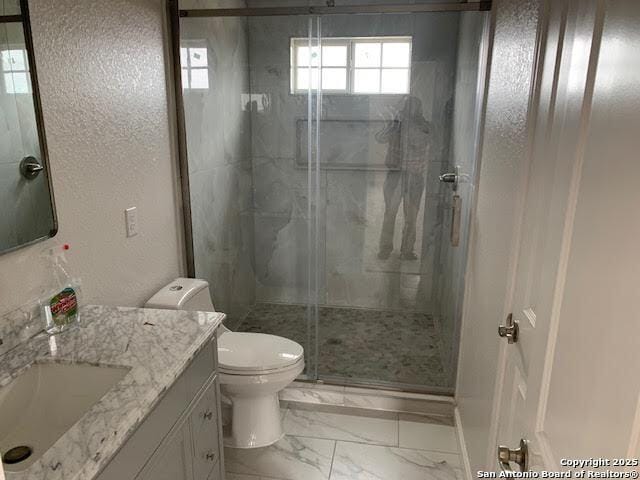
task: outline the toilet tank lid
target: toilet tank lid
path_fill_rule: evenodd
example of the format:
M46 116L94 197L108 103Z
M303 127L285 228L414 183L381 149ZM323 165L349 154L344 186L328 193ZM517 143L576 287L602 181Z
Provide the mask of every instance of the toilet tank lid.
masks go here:
M174 309L178 310L183 308L184 304L204 289L208 288L209 285L207 281L201 279L185 278L178 278L165 286L149 299L145 305L146 308Z

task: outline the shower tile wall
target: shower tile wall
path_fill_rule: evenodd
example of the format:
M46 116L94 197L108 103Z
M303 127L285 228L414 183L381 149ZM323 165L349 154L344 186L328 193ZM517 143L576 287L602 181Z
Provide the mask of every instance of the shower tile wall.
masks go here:
M249 85L247 20L243 18L201 18L181 22L181 47L207 48L208 88L183 88L187 142L196 276L209 281L216 308L227 313L232 329L246 314L255 301L255 279L253 266L254 250L254 228L252 210L252 174L250 108L248 99ZM199 2L181 3L182 8L209 6L212 2ZM225 5L231 7L244 7L243 1L226 1Z
M377 258L384 208L383 187L388 171L367 166L345 169L343 165L356 150L380 151L372 135L368 145L360 138L331 143L332 155L330 165L324 165L320 174L320 201L316 211L320 221L320 303L330 305L381 309L435 311L434 292L438 282L436 264L442 233L442 193L436 177L447 167L459 15L443 13L436 15L335 15L322 17L323 37L393 35L413 35L411 95L421 100L424 116L432 125L430 153L426 168L427 184L418 215L416 251L419 258L415 261L400 260L398 252L403 222L402 206L399 210L394 237L395 251L387 261ZM251 114L255 223L256 299L263 302L305 303L307 299L308 246L307 181L306 158L296 158L299 147L304 152L306 129L296 129L297 122L307 118L307 96L290 94L289 72L290 37L305 37L309 34L308 17L255 17L249 19L249 44L251 95L254 102ZM332 121L353 120L372 125L393 118L404 106L407 97L399 95L327 95L323 95L321 135L331 136Z
M249 18L249 48L251 63L251 96L254 104L251 112L254 195L256 279L256 294L258 300L274 300L290 303L306 303L308 279L308 230L309 226L307 170L294 167L296 144L296 121L307 116L307 95L289 95L289 36L307 36L307 20L302 17ZM273 43L281 35L285 42ZM327 183L321 177L321 185ZM316 213L323 217L324 211Z

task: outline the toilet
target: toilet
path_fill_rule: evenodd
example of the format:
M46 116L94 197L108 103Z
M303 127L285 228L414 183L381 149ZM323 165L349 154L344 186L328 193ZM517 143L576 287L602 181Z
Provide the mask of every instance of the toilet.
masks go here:
M221 325L218 330L218 374L223 398L230 402L232 411L230 434L225 435L224 442L226 446L238 448L256 448L273 444L284 436L279 405L278 393L290 384L304 369L304 351L302 346L295 342L285 338L269 334L233 332ZM160 290L145 304L145 308L169 309L195 311L215 311L211 297L208 282L200 279L178 278Z

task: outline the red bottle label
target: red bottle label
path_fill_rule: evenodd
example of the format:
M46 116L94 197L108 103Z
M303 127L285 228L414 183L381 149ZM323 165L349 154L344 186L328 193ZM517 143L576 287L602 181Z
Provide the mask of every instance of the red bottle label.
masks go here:
M50 306L53 322L57 325L66 325L74 321L77 314L77 308L78 308L76 292L72 288L67 287L51 299Z

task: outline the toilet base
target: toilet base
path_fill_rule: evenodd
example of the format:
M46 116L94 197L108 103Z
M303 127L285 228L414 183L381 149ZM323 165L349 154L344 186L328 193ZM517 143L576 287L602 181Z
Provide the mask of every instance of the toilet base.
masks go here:
M229 447L236 448L256 448L268 446L280 440L284 436L279 402L278 393L290 384L304 369L304 360L301 359L292 366L282 370L252 374L237 374L221 369L219 375L222 396L231 403L231 425L224 428L230 433L224 436L224 444Z
M264 447L277 442L284 436L278 394L273 393L268 395L247 397L237 397L233 399L230 435L224 438L224 445L233 448L255 448Z

